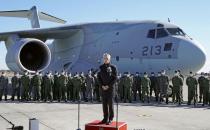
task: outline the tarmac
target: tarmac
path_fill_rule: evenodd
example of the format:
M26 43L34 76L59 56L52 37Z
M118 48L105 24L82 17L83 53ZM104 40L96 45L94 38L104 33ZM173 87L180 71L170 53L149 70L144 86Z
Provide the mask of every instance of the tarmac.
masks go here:
M149 104L147 103L119 103L119 121L126 122L128 125L128 130L210 130L210 107L208 106L202 107L200 103L195 108L194 105L187 106L186 102L180 106L170 103L168 105L164 103L160 104L153 102ZM61 103L55 102L51 103L33 102L23 103L7 101L8 102L2 101L0 104L0 114L16 125L19 126L24 126L24 130L29 130L29 119L34 118L39 119L39 130L76 130L78 127L78 110L77 112L78 105L75 103ZM82 102L80 106L81 107L80 126L81 129L84 130L85 124L91 122L95 120L100 120L103 118L102 109L102 105L99 103L86 103ZM6 130L6 128L11 128L11 125L7 123L4 119L0 118L0 130ZM186 101L187 96L186 92L187 90L185 86L184 93L184 98ZM116 103L115 105L115 112L116 110Z

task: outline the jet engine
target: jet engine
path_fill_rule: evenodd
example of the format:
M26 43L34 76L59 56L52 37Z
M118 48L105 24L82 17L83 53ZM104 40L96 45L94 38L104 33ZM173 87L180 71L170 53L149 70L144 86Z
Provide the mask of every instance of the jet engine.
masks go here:
M27 38L25 38L18 41L12 45L11 46L8 50L6 57L6 61L7 65L11 70L22 73L25 71L27 71L33 73L36 71L41 71L47 68L50 63L51 59L51 54L50 50L46 44L42 41L37 39Z

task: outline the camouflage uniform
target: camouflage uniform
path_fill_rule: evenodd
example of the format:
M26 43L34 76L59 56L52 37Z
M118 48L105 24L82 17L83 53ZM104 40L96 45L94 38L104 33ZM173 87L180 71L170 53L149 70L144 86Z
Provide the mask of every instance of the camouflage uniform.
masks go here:
M135 75L133 79L133 86L132 90L134 95L134 101L136 101L137 97L137 90L138 92L140 101L142 99L141 92L141 77L139 75Z
M86 92L86 88L87 90L86 86L86 82L85 84L86 78L85 76L81 74L80 77L82 82L81 86L81 90L83 98L83 100L87 101Z
M24 100L29 100L29 91L30 83L30 79L28 75L23 75L21 78L22 93L21 99Z
M73 95L73 101L77 100L81 100L81 96L80 91L81 93L81 87L83 82L80 76L74 76L72 80L73 88L73 93L74 97Z
M183 85L181 87L181 96L180 94L181 98L182 103L184 101L183 98ZM182 79L183 84L184 83L184 76L182 74L181 75L179 71L179 75Z
M68 77L66 75L62 74L61 76L60 74L59 81L60 91L59 89L60 93L59 96L60 94L60 99L65 100L63 101L67 101L67 89Z
M46 96L45 93L46 95L45 90L45 81L44 83L45 79L46 81L47 75L46 73L42 78L41 91L41 100L45 100Z
M45 92L44 96L45 94L44 99L44 101L46 101L50 100L52 103L53 97L53 86L54 82L52 77L49 75L47 76L43 79L44 92Z
M166 75L161 75L158 79L159 84L160 88L160 100L162 101L165 96L166 99L166 103L168 103L168 92L167 92L169 85L169 77Z
M118 89L119 97L121 101L124 99L124 88L125 90L123 83L125 76L124 74L123 76L118 79L119 80L118 83Z
M60 88L59 83L59 75L57 74L55 74L54 77L53 92L53 98L54 100L58 100L60 96L59 95L59 86Z
M205 83L205 77L203 75L198 78L199 88L199 101L201 104L201 102L203 98L204 89Z
M161 101L160 96L161 98L160 93L160 75L161 77L160 72L156 78L157 78L157 93L158 97L157 95L158 99L158 102Z
M42 77L40 75L36 75L32 77L34 78L31 79L31 83L34 89L34 100L40 100L41 96L41 91Z
M5 100L7 100L8 86L8 78L2 75L0 78L0 102L2 99L3 93L5 97Z
M142 92L142 102L146 101L145 100L146 97L147 99L148 104L150 102L149 91L151 84L151 82L149 78L144 76L144 77L141 78Z
M69 76L68 77L67 90L67 99L69 100L73 100L73 86L72 81L73 77Z
M17 99L20 100L20 87L21 85L20 78L16 76L13 76L11 80L12 86L12 98L10 99L14 100L16 93L17 95Z
M88 74L86 78L86 96L88 99L89 100L92 102L93 100L93 93L95 81L94 82L94 77L91 76L93 75Z
M124 93L124 102L126 102L128 98L129 102L133 101L132 100L131 95L132 90L132 86L133 82L132 77L128 75L126 75L123 79Z
M150 97L152 96L152 92L153 90L155 94L155 98L157 102L158 100L158 95L159 97L158 93L159 95L158 90L158 82L157 77L153 75L154 76L150 76L151 85L150 88Z
M197 90L197 86L198 82L197 84L197 79L192 76L189 76L188 78L187 76L186 83L188 87L188 105L190 105L192 100L194 99L194 106L196 103Z
M101 92L98 80L97 75L94 75L94 79L95 83L94 85L95 85L94 89L95 87L94 91L96 98L96 99L99 103L101 100L101 96L100 92L101 94L100 90Z
M183 86L183 81L181 77L179 76L174 76L172 79L173 88L173 92L172 99L174 103L175 99L175 97L180 105L182 101L181 98L181 86Z
M209 89L210 85L209 87L209 81L208 77L204 77L203 84L203 107L204 105L209 103Z

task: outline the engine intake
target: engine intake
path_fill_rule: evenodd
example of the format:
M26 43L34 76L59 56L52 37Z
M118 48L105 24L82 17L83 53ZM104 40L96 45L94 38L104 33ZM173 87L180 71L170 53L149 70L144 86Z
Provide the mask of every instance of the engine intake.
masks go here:
M6 62L8 66L11 70L16 71L22 72L26 70L33 73L34 72L38 70L39 71L41 71L47 68L50 63L51 59L51 55L50 51L48 47L45 43L40 40L36 39L26 38L27 39L22 39L13 45L8 51L6 58Z

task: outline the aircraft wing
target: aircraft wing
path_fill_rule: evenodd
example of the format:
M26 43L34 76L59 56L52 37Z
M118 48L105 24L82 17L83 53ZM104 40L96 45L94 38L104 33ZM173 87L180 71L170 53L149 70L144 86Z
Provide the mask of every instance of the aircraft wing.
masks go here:
M21 38L35 38L43 40L50 39L62 39L68 37L69 37L79 31L82 30L81 26L80 26L74 25L76 26L66 26L50 28L42 28L26 30L19 31L7 32L0 33L0 41L6 41L9 36L16 35L20 37Z

